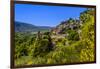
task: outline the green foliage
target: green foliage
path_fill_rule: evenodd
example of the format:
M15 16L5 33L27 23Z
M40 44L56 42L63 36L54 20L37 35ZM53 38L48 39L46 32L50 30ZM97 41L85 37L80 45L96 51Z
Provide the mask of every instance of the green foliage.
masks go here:
M91 16L89 21L87 21L84 25L82 29L82 31L81 35L82 39L86 46L85 49L82 49L80 55L81 55L80 60L81 58L81 62L86 61L84 62L89 61L94 61L94 18L95 17ZM83 53L84 53L84 54L83 55ZM84 59L83 60L83 58L84 58Z
M44 52L48 52L48 47L49 41L47 39L44 39L36 41L36 43L34 47L33 56L35 56L40 55L40 56L44 54L46 53Z
M85 62L89 62L94 61L95 56L93 55L95 54L94 47L95 40L94 39L95 35L94 30L94 10L87 10L80 14L80 21L82 21L82 26L79 27L79 25L75 24L75 20L71 18L68 21L70 27L70 23L73 27L74 24L77 25L78 28L73 30L69 28L63 28L63 32L57 35L58 34L52 34L52 32L42 32L40 31L36 33L26 33L28 34L22 33L15 33L15 64L16 66L27 65L33 65L50 64L61 64L70 63ZM81 31L79 34L78 30L82 30Z
M73 40L78 41L79 39L79 33L78 35L77 31L73 30L68 30L68 40Z
M72 18L69 18L68 23L74 23L76 21Z

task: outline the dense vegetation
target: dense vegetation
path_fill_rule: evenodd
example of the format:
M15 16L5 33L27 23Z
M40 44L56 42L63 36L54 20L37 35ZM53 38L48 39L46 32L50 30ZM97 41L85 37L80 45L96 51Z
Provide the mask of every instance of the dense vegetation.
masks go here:
M90 62L94 61L95 55L94 57L95 52L94 47L95 42L94 37L95 37L94 28L94 18L95 13L94 9L87 9L87 10L81 13L80 16L79 20L71 18L69 18L69 20L64 21L55 28L54 28L50 31L46 32L38 31L37 33L33 33L25 32L27 33L16 32L15 37L15 57L14 55L15 60L15 64L16 66L27 65L51 64L62 64L69 63L86 62Z

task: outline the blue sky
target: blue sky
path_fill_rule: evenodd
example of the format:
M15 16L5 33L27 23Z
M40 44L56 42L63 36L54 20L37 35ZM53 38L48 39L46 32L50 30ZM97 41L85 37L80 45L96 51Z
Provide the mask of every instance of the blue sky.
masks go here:
M59 24L61 24L59 23L70 18L78 18L81 12L84 12L82 11L86 10L86 8L72 7L58 6L50 6L38 5L24 4L15 4L15 21L23 22L39 26L49 26L53 27Z

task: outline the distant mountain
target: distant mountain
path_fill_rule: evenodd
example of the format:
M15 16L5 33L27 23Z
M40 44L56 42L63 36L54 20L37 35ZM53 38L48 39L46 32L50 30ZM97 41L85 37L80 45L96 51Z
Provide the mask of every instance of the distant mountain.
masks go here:
M36 26L31 24L20 22L15 21L15 32L31 32L44 31L51 30L52 27L44 26Z

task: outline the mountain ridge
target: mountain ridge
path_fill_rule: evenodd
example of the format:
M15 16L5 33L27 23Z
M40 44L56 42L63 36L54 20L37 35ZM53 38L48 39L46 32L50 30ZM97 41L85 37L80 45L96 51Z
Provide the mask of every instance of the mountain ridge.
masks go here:
M40 31L49 30L53 27L45 26L35 26L35 25L22 22L15 21L15 32L35 32Z

